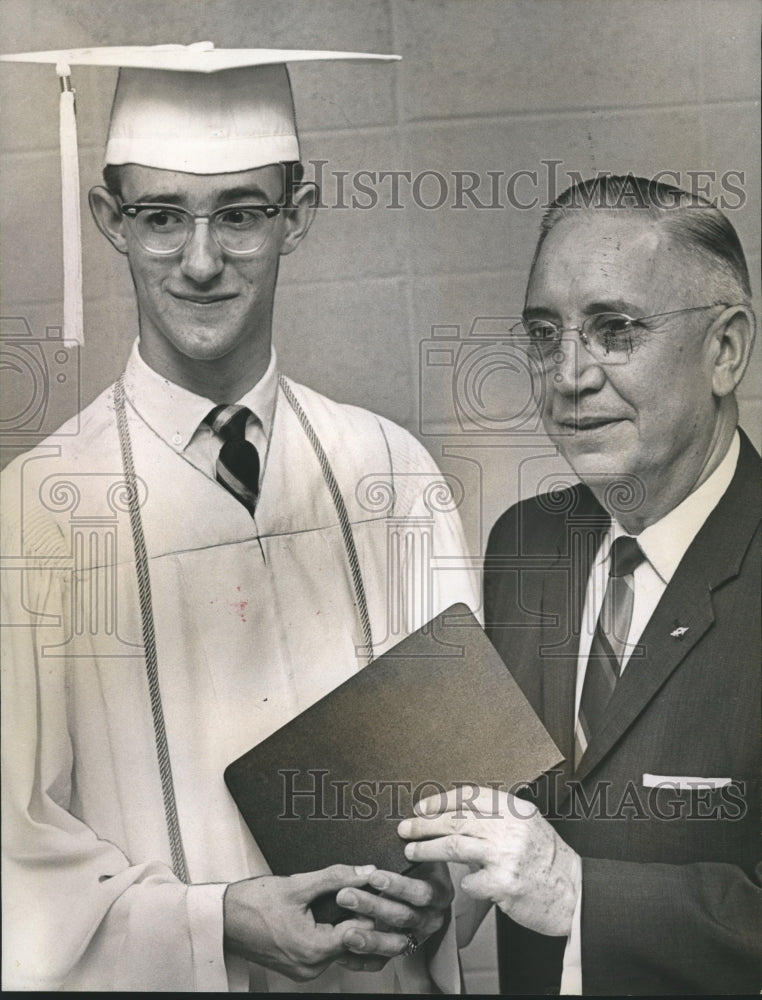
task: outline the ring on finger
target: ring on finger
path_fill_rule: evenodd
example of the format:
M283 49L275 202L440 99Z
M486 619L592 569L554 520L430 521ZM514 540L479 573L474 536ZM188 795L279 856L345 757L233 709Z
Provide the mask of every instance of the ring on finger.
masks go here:
M402 953L404 955L409 957L414 955L417 951L419 947L419 943L411 932L409 930L406 934L406 945Z

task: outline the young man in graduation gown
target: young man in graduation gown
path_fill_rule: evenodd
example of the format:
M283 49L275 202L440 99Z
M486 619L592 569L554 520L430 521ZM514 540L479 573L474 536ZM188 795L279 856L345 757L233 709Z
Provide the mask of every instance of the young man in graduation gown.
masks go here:
M280 374L271 344L272 310L280 257L297 248L313 220L314 194L299 184L297 139L287 70L282 64L228 68L212 73L153 70L144 66L121 71L110 126L105 187L94 188L89 199L96 224L131 267L141 326L123 376L58 433L10 466L3 477L5 553L15 561L4 582L3 704L4 708L5 988L84 990L295 990L299 980L320 991L457 990L457 965L447 926L451 890L440 869L427 881L392 876L384 898L366 890L382 887L378 875L346 866L275 879L222 782L224 767L367 664L368 660L457 600L478 606L457 511L435 494L442 474L408 433L378 415L328 399ZM358 918L337 927L315 924L308 907L314 897L335 890ZM389 626L391 606L408 609L402 630Z
M748 269L738 236L728 218L702 198L644 178L602 176L569 189L547 212L530 276L520 337L538 372L544 427L582 482L525 500L500 516L487 543L484 590L486 630L565 756L564 768L538 781L533 802L482 793L477 814L413 820L406 834L434 838L407 848L411 860L456 859L473 865L461 887L476 898L497 903L501 989L509 994L582 993L596 995L753 994L762 987L762 864L760 860L760 467L760 457L739 426L736 390L748 365L755 329Z

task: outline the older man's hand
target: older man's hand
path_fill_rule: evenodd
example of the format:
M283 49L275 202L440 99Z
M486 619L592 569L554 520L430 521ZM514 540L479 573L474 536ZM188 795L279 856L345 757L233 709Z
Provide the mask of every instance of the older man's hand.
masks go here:
M464 798L463 789L457 789L446 796L434 796L417 804L415 818L403 820L398 827L399 836L414 841L406 846L405 853L410 861L462 862L469 865L473 871L462 879L461 887L469 896L494 902L517 923L545 935L566 936L570 933L573 915L581 887L581 859L561 838L532 804L507 793L491 789L479 789L475 797Z
M338 964L353 969L371 971L382 967L388 959L396 955L410 953L412 949L437 940L449 924L450 908L454 892L447 865L440 863L426 863L421 865L409 876L378 870L370 876L369 883L379 894L370 893L358 888L345 888L338 893L337 902L358 916L374 920L374 927L366 929L349 926L343 936L344 947L352 954L338 960Z

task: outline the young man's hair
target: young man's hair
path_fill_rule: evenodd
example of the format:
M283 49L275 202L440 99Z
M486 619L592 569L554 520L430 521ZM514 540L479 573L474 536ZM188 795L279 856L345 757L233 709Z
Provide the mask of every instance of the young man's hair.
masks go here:
M727 217L713 204L702 197L658 180L650 180L629 174L620 176L603 175L573 184L554 201L546 211L541 224L541 233L535 253L535 261L547 236L560 221L595 211L624 211L654 219L672 239L675 245L694 257L699 256L707 266L708 292L717 296L718 302L727 299L729 304L740 302L749 305L751 298L751 287L748 268L743 249L735 229Z

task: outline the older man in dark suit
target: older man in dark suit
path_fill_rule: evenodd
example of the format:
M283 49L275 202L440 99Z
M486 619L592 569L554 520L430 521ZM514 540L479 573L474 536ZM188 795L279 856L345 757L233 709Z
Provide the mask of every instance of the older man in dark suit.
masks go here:
M628 176L600 178L569 188L547 212L530 276L520 335L537 369L544 426L582 483L520 503L500 517L489 538L485 570L485 616L489 634L566 757L563 770L544 777L525 798L484 793L468 808L416 818L401 829L403 836L434 838L407 846L409 858L460 860L472 866L461 887L472 897L498 903L501 988L512 993L668 994L757 992L762 984L762 897L759 860L760 770L760 458L738 425L735 392L747 366L755 334L747 266L735 229L717 208L673 187Z

